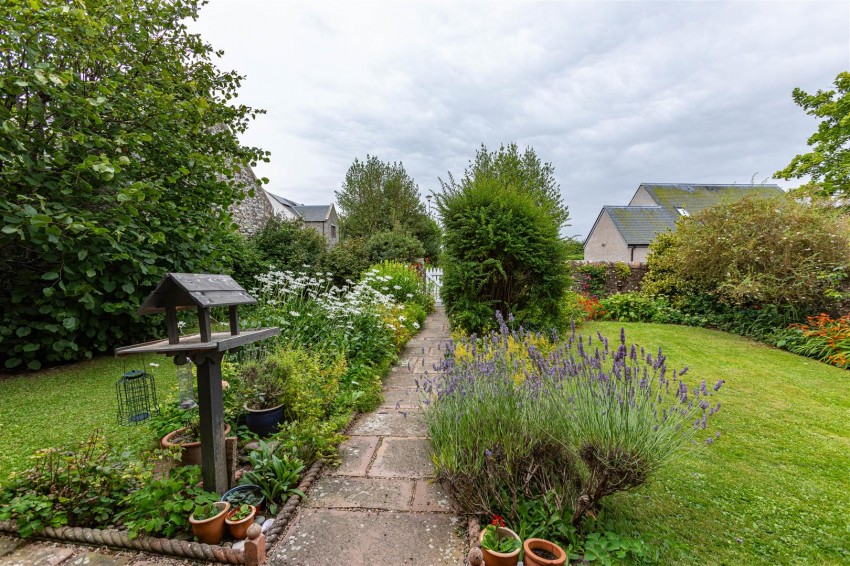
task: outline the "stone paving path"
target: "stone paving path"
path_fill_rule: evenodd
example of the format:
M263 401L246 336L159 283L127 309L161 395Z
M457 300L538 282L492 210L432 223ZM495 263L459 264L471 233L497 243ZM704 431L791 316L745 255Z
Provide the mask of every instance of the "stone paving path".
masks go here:
M337 469L327 469L314 485L290 526L286 536L271 552L268 563L278 566L287 565L300 566L345 565L394 566L406 564L421 566L463 563L464 543L459 535L463 526L455 514L448 496L432 480L433 474L425 421L418 409L415 379L420 377L442 358L442 345L449 336L449 326L442 307L438 306L436 312L429 316L422 331L408 343L397 366L384 383L384 403L377 411L361 416L349 430L350 440L341 446L342 463Z

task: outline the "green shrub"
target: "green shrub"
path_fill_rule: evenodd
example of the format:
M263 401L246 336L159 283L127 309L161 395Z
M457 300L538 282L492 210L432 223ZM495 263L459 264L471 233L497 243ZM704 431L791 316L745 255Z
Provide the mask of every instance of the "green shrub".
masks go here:
M538 206L534 196L484 177L458 189L447 188L437 199L445 229L445 248L442 258L444 275L441 293L448 315L454 326L468 332L479 332L493 326L493 311L512 313L518 322L530 328L546 329L565 326L563 298L569 286L565 247L558 234L558 222L545 208Z
M540 335L510 329L499 318L499 329L475 341L450 346L445 371L426 379L421 387L437 476L450 491L463 512L489 515L513 509L518 498L556 497L551 502L560 512L572 508L571 524L578 529L586 513L595 514L603 497L640 486L652 480L660 468L706 428L707 419L720 408L710 399L723 383L690 387L680 378L686 372L668 371L663 353L628 345L622 329L618 340L610 341L601 335L584 337L573 331L566 341L553 342ZM711 444L715 437L707 437L704 442Z
M424 292L424 285L417 270L410 265L404 263L387 261L372 266L364 277L364 281L379 292L391 296L398 304L415 303L421 306L429 312L433 310L434 305L433 298L430 294Z
M413 236L400 232L390 231L376 233L366 241L366 255L371 263L380 263L385 261L411 263L424 257L425 251L421 242Z
M304 468L303 463L296 457L291 456L286 451L260 440L258 449L251 451L248 457L251 469L245 472L240 480L239 485L258 485L266 498L266 502L270 515L276 515L277 505L282 503L291 495L307 496L297 488Z
M137 489L144 475L142 465L125 454L114 451L102 435L96 432L84 441L72 446L42 450L35 454L33 467L26 471L12 475L8 486L0 492L0 520L13 520L17 522L21 536L27 537L46 526L93 527L108 523L115 517L127 492Z
M837 284L850 264L850 230L844 217L832 207L798 202L787 196L776 198L745 198L732 203L719 205L680 219L675 234L659 235L650 247L649 270L641 289L647 294L669 296L677 307L695 294L705 295L717 303L743 308L759 309L772 305L781 311L792 309L804 314L816 312L832 303Z
M324 270L333 274L334 283L341 286L350 282L357 282L370 265L365 239L359 238L351 238L342 240L334 246L330 248L325 257Z
M308 270L314 272L320 270L325 261L327 250L327 241L319 232L307 226L300 220L290 220L277 217L272 217L250 240L250 244L262 258L263 262L274 265L275 269L283 271L289 270L300 272Z
M604 311L603 319L625 322L642 322L673 323L681 321L684 317L670 306L669 300L664 297L651 297L635 292L614 294L599 301Z
M123 503L126 510L117 518L128 529L131 539L141 535L170 537L177 533L190 531L189 517L193 509L201 505L213 503L219 499L218 495L203 490L197 485L201 480L201 468L197 466L183 466L171 470L167 476L150 480L144 487L129 494Z

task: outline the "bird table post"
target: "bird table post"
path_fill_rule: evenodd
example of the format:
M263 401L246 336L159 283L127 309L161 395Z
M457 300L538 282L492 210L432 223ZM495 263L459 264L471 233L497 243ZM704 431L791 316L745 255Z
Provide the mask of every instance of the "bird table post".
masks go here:
M204 489L221 494L229 488L226 469L221 364L224 354L228 350L279 334L279 328L265 328L239 331L237 306L257 303L239 284L227 275L169 273L143 302L137 314L166 313L167 339L115 349L117 356L152 352L172 356L176 363L190 358L197 367L201 446ZM198 312L199 333L181 338L177 332L177 311L190 309ZM229 329L224 332L212 332L210 310L214 307L229 307Z

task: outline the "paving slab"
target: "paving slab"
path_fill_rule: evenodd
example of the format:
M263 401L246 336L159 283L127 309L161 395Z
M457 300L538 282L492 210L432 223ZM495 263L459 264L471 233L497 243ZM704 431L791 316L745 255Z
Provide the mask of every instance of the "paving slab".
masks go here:
M415 409L419 408L418 391L414 388L409 388L405 389L385 389L383 393L384 395L384 400L381 406L382 408L401 409Z
M327 477L314 486L307 501L307 506L313 508L337 508L344 509L353 508L402 511L410 509L415 483L411 480L406 480L348 477Z
M340 450L342 462L336 469L332 470L331 474L338 475L365 476L370 463L380 440L377 436L359 436L352 437L340 446Z
M373 463L368 470L368 476L373 477L404 478L424 478L433 476L434 472L430 456L430 441L426 438L409 438L387 437L383 441L378 449Z
M417 480L415 483L415 495L411 507L411 511L418 512L426 512L455 513L458 511L454 507L451 499L438 483L432 480Z
M23 545L10 554L0 558L0 566L56 566L63 562L74 554L74 550L70 548L40 543Z
M133 561L130 557L121 556L107 555L95 552L85 552L85 553L75 556L61 566L129 566Z
M418 411L407 412L403 413L394 410L368 414L361 416L348 433L352 436L382 436L427 437L428 431L424 416Z
M397 388L415 388L417 380L419 380L421 374L415 374L404 366L393 372L384 380L384 389Z
M464 551L462 540L454 534L459 520L449 514L438 514L301 509L287 539L272 552L268 564L276 566L292 565L327 566L353 565L392 566L406 565L419 566L459 565Z
M24 544L24 541L20 539L6 536L0 536L0 558L12 552Z

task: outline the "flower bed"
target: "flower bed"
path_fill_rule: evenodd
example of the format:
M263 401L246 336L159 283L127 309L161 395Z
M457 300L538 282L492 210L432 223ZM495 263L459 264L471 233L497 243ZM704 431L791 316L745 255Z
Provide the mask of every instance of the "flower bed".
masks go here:
M244 326L280 325L281 339L240 353L223 364L225 417L239 443L236 465L241 484L258 484L267 502L266 514L274 515L283 503L299 501L305 473L316 475L321 461L334 462L344 429L357 412L370 410L381 402L381 381L406 341L418 330L432 304L421 292L416 272L402 264L383 264L368 272L362 281L345 289L332 286L330 277L274 272L260 278L257 306L243 315ZM199 488L200 470L196 465L175 468L163 474L163 464L181 459L173 450L153 450L140 455L112 447L99 433L81 444L48 450L37 455L34 468L14 475L0 493L0 521L12 521L21 537L66 527L90 529L118 528L124 538L185 536L189 531L189 515L201 505L219 499ZM267 395L270 403L284 405L284 420L266 441L247 446L258 438L245 425L246 408ZM182 411L173 400L149 424L153 440L186 426L188 437L194 434L197 411ZM287 503L284 510L291 514L295 507Z

